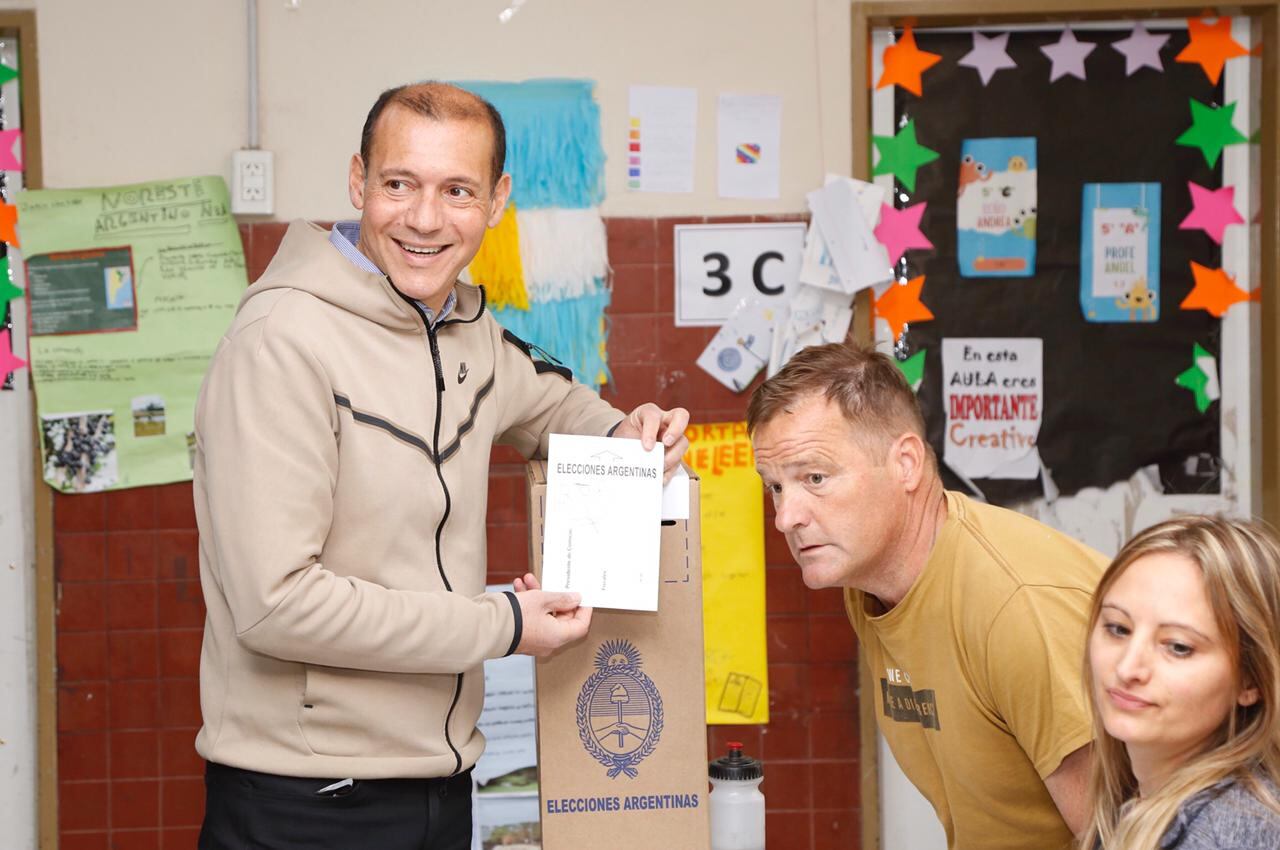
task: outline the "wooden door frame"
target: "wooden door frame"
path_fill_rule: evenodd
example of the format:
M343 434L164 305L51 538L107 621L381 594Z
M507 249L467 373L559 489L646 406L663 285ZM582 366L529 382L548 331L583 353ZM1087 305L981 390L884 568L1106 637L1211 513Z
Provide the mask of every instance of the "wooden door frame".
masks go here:
M1144 20L1201 16L1206 8L1203 0L1162 0L1142 5L1126 0L880 0L851 4L851 54L853 177L871 180L871 35L874 28L914 23L920 27L943 26L974 27L1015 23L1056 23L1079 20ZM1280 292L1277 288L1277 265L1280 252L1280 172L1275 155L1261 157L1261 207L1264 212L1260 228L1261 343L1260 350L1261 394L1261 518L1280 527L1280 419L1276 416L1280 393ZM1234 14L1251 16L1257 24L1262 45L1261 150L1277 151L1280 128L1280 0L1259 0L1231 5ZM860 789L863 850L880 849L879 761L873 675L859 654ZM856 301L856 315L868 317L855 328L855 339L871 342L873 315L869 291L863 291Z
M28 369L26 391L30 393L33 424L33 462L32 471L35 556L36 730L36 837L39 850L56 850L58 821L55 584L53 548L53 492L43 481L34 390ZM43 188L42 140L36 12L32 9L0 11L0 33L17 37L23 161L23 188L28 189Z

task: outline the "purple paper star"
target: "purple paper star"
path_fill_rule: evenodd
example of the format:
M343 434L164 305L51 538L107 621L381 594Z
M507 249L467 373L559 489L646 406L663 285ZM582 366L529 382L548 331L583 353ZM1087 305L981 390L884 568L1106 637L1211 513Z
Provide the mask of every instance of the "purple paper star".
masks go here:
M1062 37L1057 43L1039 48L1052 62L1050 77L1051 83L1064 76L1069 75L1077 77L1082 80L1086 79L1084 64L1085 58L1098 46L1093 43L1079 42L1069 28L1064 30Z
M976 68L984 86L988 84L990 80L999 69L1016 68L1016 64L1007 53L1008 32L992 37L987 37L977 32L973 32L973 48L958 61L958 65Z
M874 235L886 249L890 259L890 264L896 264L906 250L916 248L933 248L932 244L918 227L927 206L927 202L921 202L900 210L887 205L882 205L880 221L874 230Z
M1170 38L1170 34L1156 35L1149 33L1141 23L1137 23L1129 37L1112 43L1110 46L1125 56L1126 77L1145 67L1163 71L1163 64L1158 52Z
M1190 190L1193 206L1192 212L1179 224L1179 229L1203 229L1217 244L1222 245L1225 228L1227 225L1245 223L1234 206L1234 187L1228 186L1215 190L1204 187L1189 181L1188 186Z

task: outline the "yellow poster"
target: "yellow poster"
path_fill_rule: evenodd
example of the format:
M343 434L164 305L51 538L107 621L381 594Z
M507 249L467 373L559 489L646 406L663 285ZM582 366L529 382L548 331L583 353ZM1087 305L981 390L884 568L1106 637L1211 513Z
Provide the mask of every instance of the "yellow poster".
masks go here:
M754 462L745 422L694 424L686 431L691 445L685 460L701 479L701 507L705 665L708 724L755 724L768 722L768 684L767 671L763 489Z

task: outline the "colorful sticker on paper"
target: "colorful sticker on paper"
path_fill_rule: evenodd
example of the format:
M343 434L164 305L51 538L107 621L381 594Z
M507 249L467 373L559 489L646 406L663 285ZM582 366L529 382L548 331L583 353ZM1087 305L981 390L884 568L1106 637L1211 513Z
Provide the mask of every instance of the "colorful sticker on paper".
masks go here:
M1036 140L1032 137L967 139L962 142L957 203L957 246L960 274L964 277L1029 277L1035 273L1037 197L1037 173Z
M1090 322L1156 322L1159 315L1161 187L1159 183L1087 183L1082 191L1082 214L1080 300L1084 317Z

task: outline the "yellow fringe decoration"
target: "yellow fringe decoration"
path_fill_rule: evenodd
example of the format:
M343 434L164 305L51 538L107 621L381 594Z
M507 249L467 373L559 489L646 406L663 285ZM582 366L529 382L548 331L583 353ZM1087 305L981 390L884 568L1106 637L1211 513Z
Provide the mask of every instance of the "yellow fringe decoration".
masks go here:
M468 268L470 280L485 287L489 304L495 307L511 306L523 310L529 310L529 299L525 283L520 254L515 204L509 204L497 226L487 231L480 248Z
M606 346L607 326L605 317L602 315L600 319L601 339L599 346L599 351L601 362L607 366L607 350ZM603 367L601 369L596 378L595 384L597 388L609 382L610 377Z

